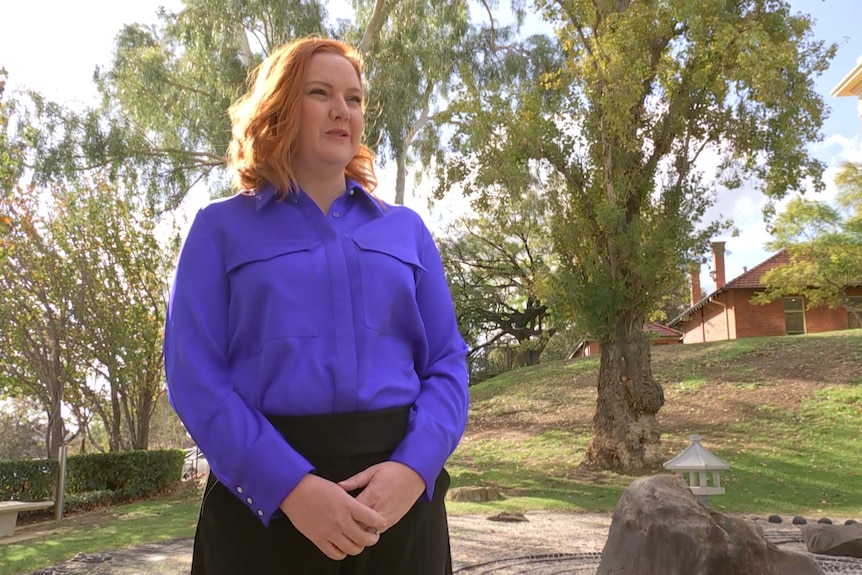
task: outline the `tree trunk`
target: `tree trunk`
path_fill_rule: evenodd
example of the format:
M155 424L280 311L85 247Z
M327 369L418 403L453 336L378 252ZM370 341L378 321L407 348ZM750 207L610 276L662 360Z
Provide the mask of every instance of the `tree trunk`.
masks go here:
M664 403L663 390L651 373L649 345L642 330L643 318L630 313L617 320L615 341L601 341L601 361L599 373L597 407L593 422L594 426L593 436L582 465L594 469L607 469L626 474L634 474L658 468L662 462L659 427L655 416Z
M538 364L541 355L542 349L529 348L524 341L523 348L520 344L516 354L516 366L519 367L533 366Z
M135 430L134 436L135 440L132 446L133 449L148 449L150 420L152 415L154 402L152 396L143 390L149 389L145 387L140 390L140 395L136 403L135 409L136 421L134 422Z
M110 391L111 399L110 425L105 427L108 435L109 451L113 452L118 451L122 451L123 445L121 424L122 426L122 409L120 403L119 391L117 389L117 383L113 380L117 377L113 375L116 371L111 371Z
M61 413L61 399L59 395L51 398L52 404L48 412L48 424L46 432L46 443L47 455L49 459L57 460L59 457L59 452L60 448L63 444L65 433L65 428Z
M406 151L396 154L396 163L397 167L396 180L396 194L394 203L403 206L404 202L406 183L406 174L407 170L406 165Z

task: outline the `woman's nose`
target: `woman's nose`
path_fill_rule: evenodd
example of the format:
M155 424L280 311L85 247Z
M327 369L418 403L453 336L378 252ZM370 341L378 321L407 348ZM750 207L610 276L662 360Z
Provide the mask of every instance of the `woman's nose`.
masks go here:
M346 101L342 97L337 97L333 99L332 109L331 107L330 115L333 120L349 120L350 114Z

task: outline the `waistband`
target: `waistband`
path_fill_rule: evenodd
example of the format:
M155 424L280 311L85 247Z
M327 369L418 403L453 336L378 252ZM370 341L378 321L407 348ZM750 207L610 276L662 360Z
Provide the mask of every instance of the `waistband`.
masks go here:
M267 416L267 418L293 448L307 458L320 457L348 457L393 451L406 435L411 406L405 406L378 410L341 414L310 415L294 416Z

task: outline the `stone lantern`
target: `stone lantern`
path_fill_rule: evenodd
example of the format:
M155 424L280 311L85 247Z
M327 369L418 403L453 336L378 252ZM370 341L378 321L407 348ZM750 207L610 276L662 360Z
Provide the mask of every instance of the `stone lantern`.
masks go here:
M690 445L681 453L670 461L664 463L664 467L685 479L685 474L688 474L688 485L691 491L698 501L705 506L709 506L709 495L725 494L725 489L720 484L720 472L730 468L729 464L712 453L700 444L701 436L693 433L690 437ZM712 482L708 481L711 475Z

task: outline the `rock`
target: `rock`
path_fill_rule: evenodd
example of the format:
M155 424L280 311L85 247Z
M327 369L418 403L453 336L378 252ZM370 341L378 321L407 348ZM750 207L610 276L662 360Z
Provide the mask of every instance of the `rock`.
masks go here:
M503 498L499 491L493 487L474 487L466 486L448 489L445 499L449 501L468 502L481 502L499 500Z
M779 524L783 522L783 521L781 517L777 515L770 515L768 519L769 524L770 523Z
M638 479L631 483L621 497L614 511L607 541L603 550L597 575L825 575L812 558L780 549L766 540L758 526L740 519L729 517L700 505L682 479L674 475L657 475Z
M825 518L820 518L817 523L820 524L829 524L829 525L833 524L832 520L824 517Z
M506 522L525 522L529 521L523 514L517 513L502 512L496 515L490 516L486 519L493 521Z
M807 520L803 517L801 516L795 516L792 521L792 524L797 525L803 525L807 524Z
M815 524L806 526L801 529L806 546L811 553L838 556L862 558L862 524L842 525Z

